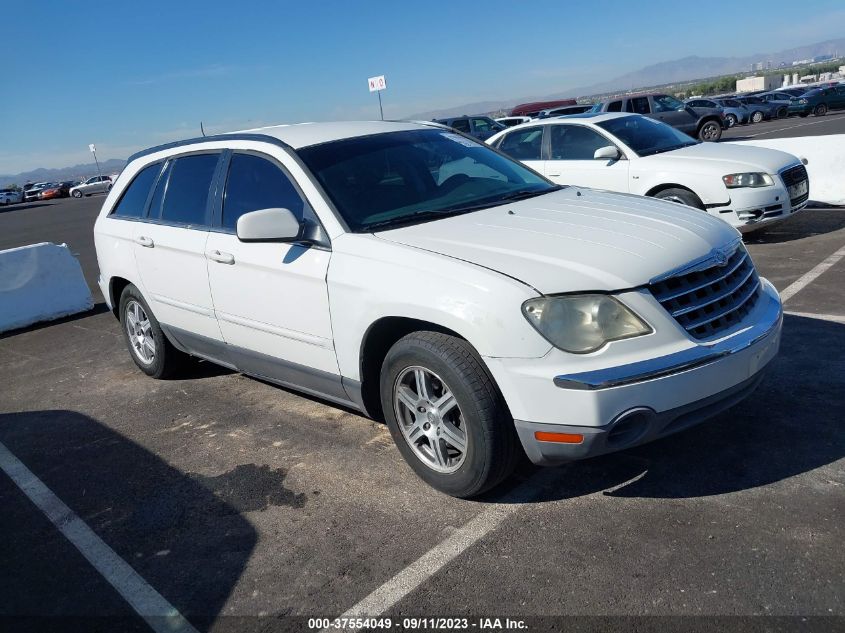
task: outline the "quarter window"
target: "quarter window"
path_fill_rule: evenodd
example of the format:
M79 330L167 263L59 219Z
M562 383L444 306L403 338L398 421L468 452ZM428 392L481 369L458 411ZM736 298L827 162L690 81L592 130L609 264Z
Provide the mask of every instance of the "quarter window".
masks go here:
M251 154L235 153L231 159L224 199L222 223L223 228L234 230L241 215L253 211L271 208L284 208L290 210L298 220L303 220L304 202L296 189L284 172L277 166L268 160Z
M650 111L649 105L647 97L637 97L628 100L628 104L627 111L639 114L647 115Z
M210 187L217 164L219 153L186 156L176 159L171 168L161 212L161 219L170 222L191 225L202 225L206 223L206 207Z
M551 154L551 160L593 160L595 151L600 148L612 145L605 137L584 126L576 125L553 125L550 130Z
M139 172L125 191L112 212L114 216L137 218L143 216L146 203L149 196L150 190L161 168L161 163L156 163L146 167Z
M543 127L533 127L526 129L512 132L506 135L499 146L500 150L519 160L541 160Z

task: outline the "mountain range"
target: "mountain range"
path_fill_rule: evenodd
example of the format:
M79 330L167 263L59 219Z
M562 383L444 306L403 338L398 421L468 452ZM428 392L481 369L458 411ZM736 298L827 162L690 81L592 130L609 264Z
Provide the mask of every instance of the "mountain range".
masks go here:
M690 56L675 60L656 63L602 82L541 95L531 95L497 101L491 100L464 104L416 114L407 118L426 119L508 110L519 103L564 98L588 97L616 91L625 91L680 82L686 82L742 72L750 74L751 64L771 62L772 71L782 70L784 74L791 71L791 62L823 55L839 56L845 54L845 37L775 52L761 53L738 57L708 57ZM779 63L785 63L786 67L779 69Z
M86 163L64 168L40 168L12 175L0 175L0 187L9 184L16 184L20 186L30 182L55 182L75 179L79 180L98 174L96 163ZM124 159L108 159L99 163L100 170L103 175L108 175L118 173L122 170L126 163Z

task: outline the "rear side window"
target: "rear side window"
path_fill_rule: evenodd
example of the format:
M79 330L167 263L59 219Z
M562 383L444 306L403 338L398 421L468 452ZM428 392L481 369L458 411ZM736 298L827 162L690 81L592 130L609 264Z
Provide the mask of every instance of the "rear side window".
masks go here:
M267 159L251 154L234 153L231 159L224 198L222 224L223 228L234 230L239 216L252 211L271 208L285 208L291 211L298 220L302 221L304 212L304 203L298 192L285 173L276 165Z
M452 122L451 127L456 130L467 133L471 132L470 131L470 125L468 119L457 119Z
M615 101L608 104L607 109L608 112L622 112L622 101Z
M637 97L629 100L627 110L629 112L646 115L650 113L649 103L647 97Z
M499 149L517 160L541 160L543 127L533 127L512 132L506 135L499 145Z
M150 191L161 168L161 163L156 163L146 167L139 172L124 192L117 204L112 211L111 215L122 217L138 218L143 216L145 207Z
M186 156L176 159L171 168L161 212L161 219L165 221L190 225L202 225L206 223L206 208L210 187L218 161L219 153Z

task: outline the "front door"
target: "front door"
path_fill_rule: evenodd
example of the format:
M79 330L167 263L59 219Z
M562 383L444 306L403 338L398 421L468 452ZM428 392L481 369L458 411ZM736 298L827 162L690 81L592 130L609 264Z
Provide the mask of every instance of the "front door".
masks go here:
M628 192L628 175L629 161L624 159L612 160L594 158L595 151L606 146L615 146L613 142L587 126L575 124L549 124L550 150L549 160L545 161L544 172L548 178L559 184L574 185L619 192Z
M268 208L287 208L301 221L305 218L316 222L315 216L279 158L246 151L236 151L231 156L227 172L220 220L205 245L211 291L216 316L231 357L239 368L246 372L306 387L312 384L315 391L332 395L332 389L339 386L339 375L333 342L326 278L331 254L329 250L303 244L241 242L236 235L237 219L245 213ZM325 381L337 381L330 386Z
M136 222L134 228L135 255L145 297L161 323L179 331L170 333L185 346L196 352L224 361L218 353L221 336L213 310L205 254L210 214L209 193L221 152L205 152L178 157L169 161L158 180L151 202L147 222Z

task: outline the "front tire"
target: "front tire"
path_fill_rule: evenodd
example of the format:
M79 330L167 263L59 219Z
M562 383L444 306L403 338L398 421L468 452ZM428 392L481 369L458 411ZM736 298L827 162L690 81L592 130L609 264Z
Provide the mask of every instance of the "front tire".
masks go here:
M782 106L784 107L779 108L776 113L776 118L780 119L789 117L788 116L788 109L786 106Z
M736 115L730 113L726 115L726 120L730 129L738 124L738 119Z
M756 111L752 113L751 118L751 122L757 124L755 123L760 123L764 118L764 114L760 111Z
M134 285L128 284L122 293L119 304L119 314L122 331L133 361L146 375L159 379L167 378L175 373L184 359L184 354L172 346L164 334L158 321L139 291Z
M700 198L690 190L679 188L668 188L659 192L654 195L655 198L686 205L697 209L704 210L704 205Z
M382 365L380 380L380 396L388 427L400 453L419 477L435 489L455 497L466 498L478 495L496 486L513 472L521 450L512 419L502 396L474 349L464 340L443 333L420 331L405 336L390 349Z
M828 110L826 104L819 104L814 108L813 113L815 117L825 116Z
M75 198L81 198L83 194L82 193L82 192L78 190L74 190L71 195Z
M711 120L704 123L699 130L698 136L701 141L708 142L715 142L720 139L722 132L722 127L718 122Z

